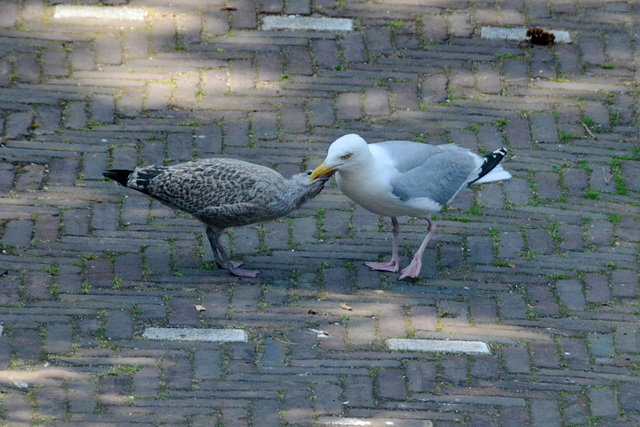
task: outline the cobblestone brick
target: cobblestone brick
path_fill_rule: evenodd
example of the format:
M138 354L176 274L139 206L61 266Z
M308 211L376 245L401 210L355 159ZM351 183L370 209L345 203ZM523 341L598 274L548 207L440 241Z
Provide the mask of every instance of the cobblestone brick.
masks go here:
M319 39L312 41L313 51L318 67L323 68L331 68L335 67L339 65L339 61L336 41L334 40Z
M423 31L423 39L425 43L434 42L442 42L446 40L448 36L447 25L445 20L442 16L438 15L426 15L421 18Z
M378 371L377 380L377 386L378 394L382 399L402 400L406 399L407 393L405 383L405 378L401 369L382 369Z
M278 402L274 400L260 399L253 402L252 411L252 419L254 425L261 425L267 427L278 427L282 425L280 414L280 406Z
M71 381L68 386L68 399L70 410L75 413L91 413L96 409L97 405L96 396L95 398L96 388L95 383L91 382L77 381Z
M600 356L604 357L613 356L615 352L613 338L612 334L608 334L590 333L587 337L589 345L589 349L590 353L596 356Z
M6 412L6 418L9 423L17 425L32 425L33 419L33 410L26 395L15 392L11 393L7 393L3 398L3 408Z
M345 93L339 95L337 102L337 118L341 120L359 120L362 116L362 108L361 104L362 102L359 93Z
M447 355L441 359L440 364L441 371L440 376L442 380L460 386L466 383L467 379L468 363L467 356L451 355Z
M384 54L388 54L393 50L391 42L391 34L388 28L382 27L373 27L365 30L365 36L367 43L368 50L371 55Z
M367 376L360 376L350 375L345 378L344 388L345 386L345 397L348 399L346 405L350 407L375 407L375 400L373 394L373 382L371 378Z
M613 295L617 297L636 297L638 294L638 274L630 270L615 270L612 274L611 278Z
M105 334L108 339L132 339L133 329L131 318L131 313L127 311L122 310L120 311L110 311L107 316L105 326Z
M387 90L383 88L370 88L365 93L365 112L367 115L380 116L385 116L391 114L389 103L389 99Z
M315 412L321 414L341 414L343 410L342 400L340 398L342 390L338 385L332 384L317 384L314 389L314 395L315 397L314 402Z
M290 74L301 75L310 75L313 73L311 56L308 50L297 46L285 46L285 52L287 64L286 69Z
M33 113L29 112L18 112L9 115L6 120L5 125L5 139L17 139L29 136L30 134L30 128L32 124L33 118Z
M71 345L72 343L72 327L68 324L49 324L46 328L46 337L45 344L47 353L52 354L69 353L72 349Z
M617 416L619 410L615 392L612 390L604 388L593 388L589 390L590 409L593 416L605 418Z
M529 372L531 368L530 365L531 362L526 348L522 347L503 347L502 352L503 361L506 371L512 373L525 373Z

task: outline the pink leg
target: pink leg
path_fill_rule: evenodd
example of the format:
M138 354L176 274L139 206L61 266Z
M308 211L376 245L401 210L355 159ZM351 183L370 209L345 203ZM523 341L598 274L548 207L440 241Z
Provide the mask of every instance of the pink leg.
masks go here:
M393 238L392 243L392 259L388 262L369 262L364 264L373 270L382 271L397 272L400 267L400 260L398 254L398 245L399 225L396 217L391 217L392 223Z
M254 270L246 270L237 268L243 264L240 262L234 262L230 260L219 240L220 236L219 232L210 227L207 227L207 236L209 240L214 257L214 259L218 266L226 270L230 273L236 276L241 277L253 278L257 277L259 272Z
M417 277L420 272L422 264L422 259L424 251L429 241L432 237L434 235L436 226L433 221L429 220L429 225L427 234L425 238L416 252L411 262L402 272L398 280L402 280L408 277L413 278Z

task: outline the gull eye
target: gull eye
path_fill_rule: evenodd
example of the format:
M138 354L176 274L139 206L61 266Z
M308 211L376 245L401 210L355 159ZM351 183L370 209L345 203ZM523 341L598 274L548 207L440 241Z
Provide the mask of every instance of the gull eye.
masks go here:
M311 172L310 170L306 172L307 175L311 175L312 174L312 170Z
M352 155L352 153L350 152L348 153L347 153L341 156L342 161L343 160L346 160L350 158Z

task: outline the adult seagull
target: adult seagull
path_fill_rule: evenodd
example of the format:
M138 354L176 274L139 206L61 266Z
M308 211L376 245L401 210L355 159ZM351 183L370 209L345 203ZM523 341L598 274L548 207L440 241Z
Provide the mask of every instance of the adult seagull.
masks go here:
M502 148L482 157L454 144L432 145L407 141L389 141L369 144L357 134L348 134L334 141L329 148L325 161L313 171L310 177L312 181L335 171L337 185L345 195L366 209L376 214L391 217L393 229L392 257L389 262L369 262L365 264L374 270L397 272L401 266L398 252L399 216L408 215L427 219L429 223L427 234L409 265L402 270L399 280L418 276L421 269L423 253L436 228L434 223L428 217L453 200L461 190L472 184L510 179L511 175L498 164L506 154L506 149Z

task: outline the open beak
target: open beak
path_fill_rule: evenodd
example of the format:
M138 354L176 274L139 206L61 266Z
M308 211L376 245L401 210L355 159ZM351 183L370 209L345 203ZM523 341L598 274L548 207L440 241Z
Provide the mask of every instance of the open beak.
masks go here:
M324 162L314 170L310 176L310 181L313 181L317 179L328 179L338 171L331 167L327 167L325 162Z

